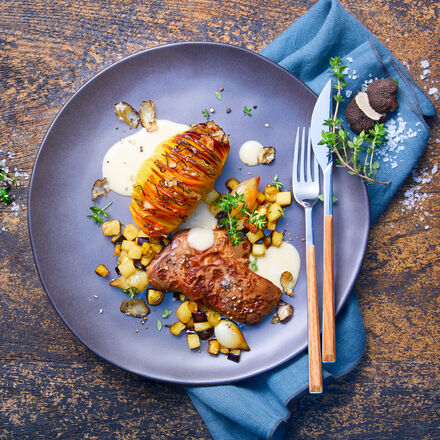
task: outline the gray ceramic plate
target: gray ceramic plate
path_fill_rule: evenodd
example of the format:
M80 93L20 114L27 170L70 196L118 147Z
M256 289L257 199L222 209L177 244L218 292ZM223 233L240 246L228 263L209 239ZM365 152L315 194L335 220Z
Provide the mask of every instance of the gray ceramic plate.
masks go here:
M36 159L29 192L29 228L36 263L42 283L55 308L72 332L92 351L115 365L151 379L188 384L215 384L241 380L268 370L294 357L307 346L306 279L303 264L292 302L295 308L294 318L287 325L272 325L269 317L255 327L247 327L244 331L252 352L244 353L238 365L222 356L214 357L207 353L207 344L203 343L201 352L188 350L184 334L176 338L164 327L160 333L156 328L156 322L166 307L174 311L178 304L168 296L161 306L154 308L147 321L148 330L141 326L139 320L120 314L119 305L126 296L93 273L100 262L111 268L115 266L110 240L101 235L100 229L88 218L91 186L101 175L101 161L107 149L122 136L134 132L117 120L113 111L114 102L124 100L138 106L143 99L150 99L155 102L159 118L190 124L204 120L201 111L205 108L215 107L214 120L230 134L231 150L222 175L215 187L224 193L224 183L231 175L243 181L251 175L260 174L262 185L271 182L275 174L291 190L290 175L295 127L308 125L316 97L310 89L287 71L261 56L247 50L223 44L198 42L167 45L147 50L125 58L101 72L78 91L62 109L48 131ZM335 238L336 306L339 310L350 292L364 256L369 226L367 194L363 184L340 169L335 169L334 192L339 199L334 210ZM276 160L270 165L250 168L243 166L238 158L238 150L243 141L254 139L277 148ZM281 229L288 228L304 262L304 225L302 208L294 204L286 210L286 219L280 222ZM126 224L132 221L128 209L129 199L112 194L97 203L102 206L110 199L114 202L108 212ZM318 288L322 288L322 207L320 203L314 211L318 274ZM243 106L256 107L250 117L242 112ZM223 86L223 99L219 102L214 93ZM172 316L162 322L173 323Z

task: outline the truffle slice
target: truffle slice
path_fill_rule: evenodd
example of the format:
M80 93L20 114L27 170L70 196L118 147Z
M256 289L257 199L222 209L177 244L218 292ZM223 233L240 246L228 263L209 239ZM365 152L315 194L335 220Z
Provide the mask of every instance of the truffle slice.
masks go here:
M397 91L398 87L395 81L391 78L382 79L376 80L369 84L366 92L368 96L369 103L374 110L380 113L391 112L396 111L399 105L397 98Z
M351 130L358 135L363 130L366 132L373 128L375 121L371 119L367 116L365 114L360 108L357 104L355 98L347 105L346 112L346 118Z

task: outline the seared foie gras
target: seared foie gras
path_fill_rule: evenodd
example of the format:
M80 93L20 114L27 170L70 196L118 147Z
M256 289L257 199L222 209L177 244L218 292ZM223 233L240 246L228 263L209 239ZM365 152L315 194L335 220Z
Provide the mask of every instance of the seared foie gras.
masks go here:
M278 304L282 294L281 290L268 280L257 275L248 268L250 247L247 241L242 242L239 246L233 247L223 230L214 230L214 246L204 251L198 251L191 248L188 243L188 230L183 230L175 234L172 243L165 248L150 264L147 269L150 284L157 289L182 293L191 300L196 301L232 319L245 324L252 325L259 323L263 318L273 311Z

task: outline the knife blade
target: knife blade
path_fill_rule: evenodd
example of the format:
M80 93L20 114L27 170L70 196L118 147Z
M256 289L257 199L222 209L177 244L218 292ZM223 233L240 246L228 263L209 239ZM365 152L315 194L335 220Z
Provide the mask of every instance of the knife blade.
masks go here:
M323 122L331 117L332 99L332 80L329 80L319 95L312 114L311 125L311 135L313 151L323 173L324 217L324 278L323 307L322 358L323 362L335 362L336 358L335 353L336 349L335 344L335 318L334 295L334 275L333 252L333 222L332 181L333 159L331 154L327 145L318 145L322 138L322 131L328 131L329 127Z

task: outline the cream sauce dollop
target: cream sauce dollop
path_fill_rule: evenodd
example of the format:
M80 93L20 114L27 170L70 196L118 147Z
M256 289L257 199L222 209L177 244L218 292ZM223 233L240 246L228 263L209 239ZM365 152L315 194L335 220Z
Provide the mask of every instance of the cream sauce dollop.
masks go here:
M261 150L264 148L262 144L257 141L251 140L243 143L239 151L239 158L245 165L250 166L254 166L258 165L258 156Z
M291 273L295 284L298 278L300 269L300 256L296 248L292 244L283 241L280 247L270 246L263 257L256 257L258 270L255 272L262 277L267 279L277 286L282 290L280 279L283 272L287 271Z
M102 171L103 177L107 178L111 190L123 196L131 196L132 191L132 187L135 181L136 175L141 164L152 155L156 147L162 142L176 134L188 130L189 126L171 121L167 120L157 120L158 130L153 132L148 132L145 128L141 128L134 134L121 139L112 146L105 154L102 165Z

